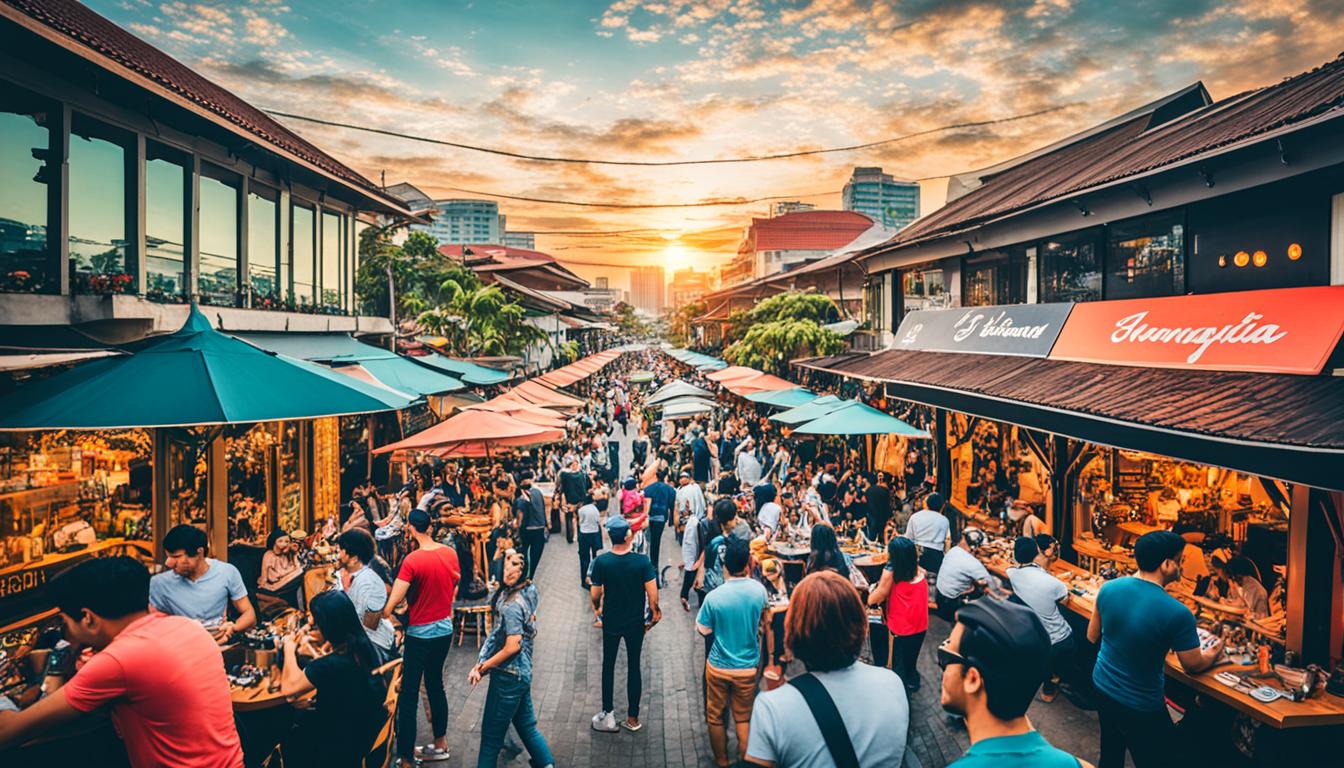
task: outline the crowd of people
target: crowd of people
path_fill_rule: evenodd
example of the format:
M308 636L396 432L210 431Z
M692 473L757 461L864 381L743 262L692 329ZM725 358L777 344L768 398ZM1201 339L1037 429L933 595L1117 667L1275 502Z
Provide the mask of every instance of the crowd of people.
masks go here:
M910 694L922 687L918 663L934 612L951 624L950 634L936 649L943 709L964 722L972 746L958 766L1078 766L1082 761L1048 744L1025 716L1035 697L1051 698L1054 681L1077 676L1074 633L1059 613L1066 589L1046 568L1058 545L1035 523L1020 529L1007 584L990 575L974 553L985 537L977 528L952 526L942 498L925 482L928 457L913 449L902 477L864 471L857 452L840 442L792 439L749 402L718 393L720 408L686 420L661 420L647 398L660 384L679 378L713 393L715 385L653 350L628 354L582 384L586 404L571 415L564 443L483 462L424 460L409 467L404 486L384 492L363 483L322 532L339 553L330 589L304 597L301 556L291 536L277 531L269 537L256 590L306 608L306 619L279 643L282 691L296 703L316 692L277 741L288 765L358 765L386 719L385 665L400 659L402 686L395 718L396 753L403 766L439 762L450 756L445 668L455 630L455 604L484 604L493 619L465 685L488 681L477 765L494 767L500 753L526 751L536 767L555 763L531 699L540 592L574 587L535 581L539 565L560 534L578 549L579 577L601 636L601 709L590 722L596 732L641 731L644 637L663 619L662 591L672 584L701 641L685 638L703 669L700 702L715 763L790 766L901 765L909 753ZM50 583L70 641L86 650L60 690L22 713L0 713L0 747L109 705L134 765L238 766L245 761L219 648L257 625L257 613L237 567L208 556L205 533L183 524L163 536L166 570L152 577L137 560L118 556L84 562ZM1135 548L1140 574L1105 584L1085 635L1101 647L1093 677L1100 717L1103 768L1122 765L1127 750L1137 766L1160 765L1178 748L1161 700L1162 660L1170 649L1190 672L1207 667L1220 649L1199 643L1189 611L1160 588L1179 576L1183 541L1161 531L1140 538ZM844 543L886 555L879 575L870 582ZM618 718L614 688L619 647L627 654L624 716ZM428 740L416 732L422 687L428 707ZM633 369L652 371L654 381L641 387L627 383ZM464 515L487 522L470 534L454 522ZM623 439L630 440L633 460L622 464ZM776 554L801 542L796 559Z

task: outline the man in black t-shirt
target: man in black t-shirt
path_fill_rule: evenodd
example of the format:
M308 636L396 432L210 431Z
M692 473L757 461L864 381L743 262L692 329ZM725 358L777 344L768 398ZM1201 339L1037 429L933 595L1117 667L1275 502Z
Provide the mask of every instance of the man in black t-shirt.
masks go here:
M643 728L638 716L642 686L640 656L645 632L661 619L655 570L648 556L631 551L630 524L620 515L611 515L605 523L611 543L611 550L598 556L590 567L592 605L600 620L603 632L602 693L602 711L592 718L592 729L603 732L618 732L622 726L633 733ZM628 666L627 675L628 717L618 728L613 712L615 662L621 640L625 641Z
M868 508L867 512L868 538L874 541L880 541L885 531L886 526L892 515L890 490L883 481L883 477L880 472L877 476L877 482L874 484L869 476L865 475L864 480Z
M564 503L563 513L564 519L564 527L567 542L573 542L574 533L574 516L579 505L583 503L591 489L591 484L587 475L581 471L577 457L572 457L564 470L558 474L558 484Z

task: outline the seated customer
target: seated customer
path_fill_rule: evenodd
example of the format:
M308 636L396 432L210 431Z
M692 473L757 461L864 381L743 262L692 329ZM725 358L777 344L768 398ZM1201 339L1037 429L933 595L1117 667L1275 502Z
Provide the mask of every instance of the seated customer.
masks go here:
M340 568L335 589L346 593L350 599L369 639L378 651L380 662L397 656L394 649L395 632L391 622L382 615L388 596L387 586L369 565L375 558L373 540L364 531L352 530L339 535L337 542L339 547L338 562Z
M330 591L315 596L310 606L314 622L303 642L313 647L330 646L331 652L300 666L297 650L301 641L296 633L285 638L281 692L291 699L316 689L317 700L313 708L300 711L293 730L283 742L284 763L290 765L358 768L388 716L383 706L385 695L381 677L374 674L378 661L378 655L359 622L353 605L345 593Z
M197 622L147 611L150 577L144 565L130 556L115 556L85 560L56 577L45 587L60 611L66 639L74 645L95 651L69 681L22 712L0 712L0 752L68 724L99 708L108 711L125 744L130 764L136 768L171 765L219 768L242 768L243 755L234 721L229 687L220 650Z
M300 604L298 593L302 585L303 577L303 569L297 558L297 547L285 531L276 529L269 534L266 544L267 548L262 557L261 572L257 585L258 593L281 598L297 608Z
M207 538L205 532L189 524L181 524L168 531L163 540L167 570L151 578L149 588L149 605L160 612L195 619L208 627L219 643L227 643L236 633L245 631L256 624L256 616L240 573L235 566L206 556ZM235 620L227 620L227 608L231 603L239 617Z

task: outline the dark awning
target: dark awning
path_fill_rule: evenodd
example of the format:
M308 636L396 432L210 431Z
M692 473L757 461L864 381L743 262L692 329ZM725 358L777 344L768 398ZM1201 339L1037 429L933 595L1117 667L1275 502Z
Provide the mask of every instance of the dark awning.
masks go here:
M870 355L852 354L796 361L797 366L886 384L891 396L1124 449L1138 450L1329 489L1344 488L1344 378L1334 377L1143 368L1018 357L901 350L889 350Z

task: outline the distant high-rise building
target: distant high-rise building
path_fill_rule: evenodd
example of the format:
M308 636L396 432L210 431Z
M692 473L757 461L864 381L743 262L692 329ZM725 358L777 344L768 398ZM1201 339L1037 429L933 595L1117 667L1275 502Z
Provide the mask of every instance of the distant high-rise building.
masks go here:
M813 204L800 201L780 201L772 204L770 208L770 217L776 217L795 212L815 210L816 206Z
M630 279L631 304L637 309L656 317L661 314L665 305L665 292L666 286L663 268L658 266L643 266L633 268Z
M609 278L605 276L600 276L595 278L595 288L603 290L609 290Z
M441 245L477 243L503 245L503 217L499 214L498 205L495 201L464 199L434 200L434 205L438 212L434 216L430 225L413 225L412 230L429 232Z
M901 230L919 216L920 200L920 185L916 182L896 179L889 174L883 173L881 167L855 167L850 180L845 185L842 192L842 206L846 210L864 213L883 226L895 230Z
M711 275L707 272L698 272L693 269L682 269L674 272L670 287L670 306L674 308L681 307L698 300L711 290Z
M530 232L521 232L505 231L503 234L503 240L502 244L508 247L535 250L535 234Z

